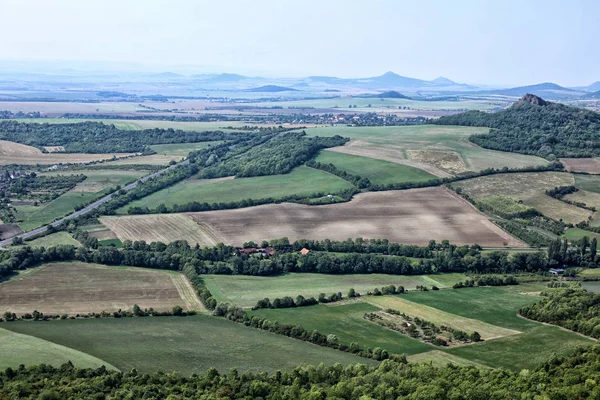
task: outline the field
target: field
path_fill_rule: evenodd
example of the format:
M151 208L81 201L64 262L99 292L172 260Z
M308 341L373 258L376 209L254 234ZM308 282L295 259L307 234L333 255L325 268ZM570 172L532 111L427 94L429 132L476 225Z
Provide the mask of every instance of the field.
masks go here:
M487 369L488 367L482 364L459 357L439 350L433 350L428 352L412 355L407 357L407 360L412 363L425 363L430 364L436 367L444 367L450 364L458 366L474 366L480 369Z
M373 348L378 347L385 349L392 354L416 354L436 349L436 347L422 342L372 323L363 318L364 313L379 311L378 307L362 302L352 302L345 304L319 305L306 307L282 309L259 310L250 312L254 315L258 315L280 323L297 324L308 330L317 330L323 334L335 334L341 343L348 345L353 342Z
M586 290L590 292L596 293L600 293L600 281L592 281L588 282L582 282L582 287Z
M43 153L38 149L34 147L7 141L0 140L0 165L18 164L25 165L52 165L62 163L85 163L102 160L109 160L115 158L124 157L132 155L132 153L96 154L64 153Z
M600 174L600 161L594 158L561 158L560 161L564 164L567 171L574 172L584 172L592 174Z
M261 371L290 370L299 365L317 365L321 363L332 365L338 362L344 365L357 363L370 364L375 362L351 354L319 346L251 328L222 319L206 316L189 317L159 317L137 318L61 320L41 323L29 322L18 322L6 324L6 329L38 337L54 343L69 347L102 359L123 371L128 371L135 367L141 374L161 370L167 373L178 371L181 375L200 374L213 367L224 373L234 367L241 373L248 371Z
M485 133L489 130L485 128L450 126L419 125L417 126L387 127L359 127L337 126L306 129L307 134L311 136L328 136L339 135L350 138L351 142L344 146L331 149L335 151L374 158L416 167L438 176L447 176L462 172L464 170L479 171L486 168L519 167L542 165L546 165L548 161L538 157L483 149L469 142L468 137L473 134Z
M562 219L566 222L576 223L586 219L591 216L592 212L563 202L546 195L544 191L560 186L569 186L575 183L572 174L557 172L540 172L538 173L521 173L501 174L471 179L454 183L453 187L459 187L467 194L476 200L491 196L502 195L510 197L536 209L546 216L558 220Z
M176 204L184 204L194 201L210 203L226 203L248 199L263 199L271 197L275 199L290 195L310 196L316 193L332 193L353 187L350 183L331 174L301 165L288 174L235 179L216 179L212 180L190 179L184 181L139 200L130 203L118 211L124 214L128 208L136 206L153 208L161 204L169 206Z
M30 241L25 241L24 244L25 245L33 247L48 247L62 245L67 245L80 246L81 244L76 240L67 232L61 231L44 236Z
M373 289L392 284L405 287L410 290L415 289L417 285L434 286L441 288L450 287L455 283L466 280L463 274L449 274L414 276L407 276L376 274L368 274L328 275L308 273L290 273L285 275L273 277L246 276L236 275L203 275L204 283L219 302L224 301L244 307L253 307L257 301L266 297L272 299L279 297L290 296L294 298L298 295L318 297L320 293L330 294L340 292L345 297L348 289L353 288L359 293L365 294Z
M178 240L186 240L193 245L197 243L204 246L213 246L219 242L223 241L218 232L214 232L207 226L202 227L183 214L156 214L154 215L126 216L119 217L109 216L101 217L100 221L114 233L121 241L128 240L134 241L139 240L143 240L149 243L155 241L159 241L165 243L169 243Z
M147 174L149 172L134 170L68 170L66 171L58 171L46 172L39 175L46 176L55 176L77 174L84 174L87 178L82 182L78 183L72 191L75 192L85 192L98 193L98 194L108 188L117 186L118 185L123 186Z
M440 310L432 307L407 300L402 296L378 296L365 298L366 301L383 309L392 309L401 311L414 318L417 317L424 320L429 321L439 326L444 325L456 329L462 330L468 333L479 332L483 340L489 340L519 334L519 331L489 324L476 319L463 317L449 312Z
M0 364L0 369L4 370L9 367L16 369L20 364L29 365L34 365L44 363L59 367L70 360L76 367L83 368L98 368L104 365L107 369L117 369L104 361L88 354L54 343L32 336L23 334L0 328Z
M151 307L157 310L170 310L174 305L179 305L186 309L203 309L188 281L180 273L134 268L111 267L76 262L47 264L0 284L0 310L7 310L19 314L30 312L36 309L42 313L63 314L71 314L131 309L137 303L142 309Z
M600 176L578 174L574 174L575 186L580 189L596 193L600 193Z
M217 242L239 245L250 240L259 241L287 237L293 241L301 238L343 240L350 237L385 238L397 243L426 245L432 238L439 241L446 239L457 245L478 243L483 246L500 247L525 247L523 243L497 227L467 202L449 190L439 187L433 188L364 193L357 195L351 202L317 206L312 206L289 203L266 205L248 208L191 213L186 214L198 224L191 233L192 226L177 217L182 226L170 222L171 230L163 229L162 223L168 223L174 215L146 215L119 217L103 217L102 221L122 240L131 239L137 234L139 239L150 241L164 240L171 238L186 239L191 243L197 242L203 245L211 245Z
M569 239L571 241L575 241L580 239L586 236L590 238L595 238L600 241L600 234L592 232L578 228L571 228L566 230L562 236L565 238Z
M325 164L333 164L338 168L345 171L350 174L368 178L372 183L385 185L386 184L408 182L419 182L431 180L437 177L417 168L409 166L376 159L367 157L358 156L325 150L321 152L315 161Z

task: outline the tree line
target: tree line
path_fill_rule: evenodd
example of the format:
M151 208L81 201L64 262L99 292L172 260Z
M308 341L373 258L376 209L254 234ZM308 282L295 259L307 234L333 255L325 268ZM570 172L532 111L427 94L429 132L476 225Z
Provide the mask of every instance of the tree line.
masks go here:
M77 369L69 362L59 367L42 364L28 367L8 368L0 373L0 387L5 398L66 399L98 398L168 398L172 396L182 399L213 398L250 398L281 399L285 398L307 400L326 398L356 400L363 398L379 400L394 398L447 400L486 399L492 400L548 398L555 399L591 399L597 397L597 366L600 362L600 344L586 348L580 348L567 357L552 357L526 373L452 365L437 367L427 364L406 363L404 359L388 360L376 365L299 366L293 369L271 373L261 372L256 373L236 371L220 372L211 367L205 374L187 376L165 373L140 374L135 368L125 372L108 370L104 367L93 369Z

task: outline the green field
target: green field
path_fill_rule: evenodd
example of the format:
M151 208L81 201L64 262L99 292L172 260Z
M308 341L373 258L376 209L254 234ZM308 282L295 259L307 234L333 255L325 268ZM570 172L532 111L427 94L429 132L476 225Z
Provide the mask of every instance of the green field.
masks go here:
M385 184L409 182L421 182L431 180L437 177L417 168L409 166L371 158L335 152L326 150L321 152L315 161L325 164L334 164L337 168L345 171L350 174L368 178L372 183L385 185Z
M82 245L76 240L67 232L61 231L44 236L30 241L25 241L24 244L25 245L33 247L48 247L62 245L69 245L78 246Z
M487 150L474 145L468 141L469 135L488 132L488 128L449 126L419 125L415 126L369 127L329 126L305 129L308 136L328 136L339 135L353 139L347 147L364 151L361 155L388 160L406 160L411 158L409 151L422 151L445 152L459 158L464 164L464 169L478 171L486 168L519 167L541 165L546 165L548 161L538 157L506 152ZM428 163L439 168L446 168L433 158Z
M202 275L206 285L218 301L226 301L244 307L253 307L257 301L266 297L273 299L279 297L290 296L294 298L298 295L318 297L320 293L330 294L340 292L345 297L349 288L353 288L359 293L365 294L369 291L391 284L398 286L403 286L407 289L414 289L418 285L424 285L430 287L434 285L440 288L450 287L455 283L467 279L464 275L458 273L433 275L411 276L376 274L363 274L329 275L310 273L290 273L274 277L269 277L234 275Z
M596 193L600 193L600 175L593 175L573 174L575 181L575 186L580 189Z
M297 366L306 364L317 365L322 362L331 365L337 362L344 364L369 363L373 361L350 354L251 328L222 319L208 316L189 317L152 317L142 318L62 320L43 322L16 322L3 325L6 329L34 336L101 358L123 371L135 368L143 374L160 370L167 372L177 371L183 375L200 374L212 366L223 372L236 367L240 372L259 371L291 370Z
M377 307L363 302L352 302L347 304L320 305L296 308L251 311L252 315L258 315L280 323L297 324L308 330L317 330L323 334L333 334L337 336L341 343L348 345L352 342L373 348L379 347L393 354L416 354L436 349L436 347L424 343L365 320L362 316L366 313L381 310Z
M204 149L221 143L223 143L219 141L208 141L210 142L190 143L171 144L155 145L149 146L152 150L161 155L174 156L187 157L190 152L192 151Z
M189 179L139 200L131 203L117 210L121 213L126 213L127 208L136 206L153 208L161 204L170 206L174 204L185 204L194 201L212 203L240 201L246 199L263 199L271 197L275 199L290 195L309 196L316 193L332 193L353 187L350 183L331 174L304 166L300 166L288 174L235 179L223 179L209 180Z
M34 365L43 363L52 365L58 367L66 362L71 361L76 367L83 368L97 368L103 365L110 369L117 369L104 361L88 354L54 343L35 337L10 331L10 330L0 328L0 369L4 369L9 367L16 369L20 364L29 365Z
M599 240L600 240L600 234L592 232L578 228L571 228L566 230L562 236L563 237L573 241L579 240L585 236L588 236L590 239L595 238Z
M596 293L600 293L600 281L591 281L587 282L582 282L582 287L586 290L590 292Z

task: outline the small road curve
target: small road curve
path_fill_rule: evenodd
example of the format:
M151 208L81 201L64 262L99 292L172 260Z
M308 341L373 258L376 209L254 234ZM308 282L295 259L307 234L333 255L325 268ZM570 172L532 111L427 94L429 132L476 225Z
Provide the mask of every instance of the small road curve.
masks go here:
M60 225L63 221L72 219L88 213L106 203L112 199L113 194L108 195L103 197L90 204L85 207L51 223L53 227ZM186 159L168 167L141 178L123 187L122 190L129 191L136 187L139 184L147 181L148 180L163 174L179 166L189 164L189 160ZM2 247L12 243L12 240L17 237L24 239L37 235L46 231L48 226L44 226L39 228L13 236L9 238L0 241L0 247Z

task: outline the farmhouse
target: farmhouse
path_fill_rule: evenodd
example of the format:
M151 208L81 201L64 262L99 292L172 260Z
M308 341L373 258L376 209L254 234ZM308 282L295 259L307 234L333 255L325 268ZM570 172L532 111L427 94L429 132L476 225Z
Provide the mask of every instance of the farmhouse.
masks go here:
M553 275L560 275L564 274L565 270L563 269L557 268L559 269L553 268L552 268L548 271Z
M303 248L300 250L300 254L305 255L306 255L310 253L310 250L306 249L307 248Z

